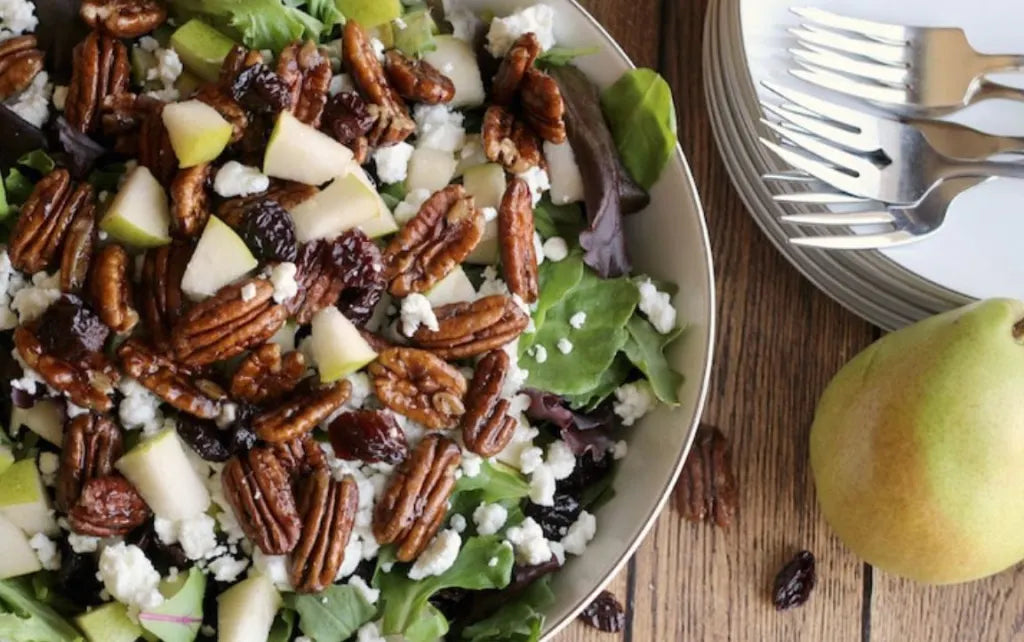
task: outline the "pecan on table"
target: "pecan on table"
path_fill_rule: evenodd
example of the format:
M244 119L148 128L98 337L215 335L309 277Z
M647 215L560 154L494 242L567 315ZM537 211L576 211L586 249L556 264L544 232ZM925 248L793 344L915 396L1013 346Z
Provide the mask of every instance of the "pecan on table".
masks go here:
M309 323L316 312L330 306L337 306L347 318L357 324L364 324L369 320L384 291L386 284L381 253L376 244L360 230L349 230L332 241L320 240L307 243L299 249L296 280L299 285L298 294L285 302L289 312L301 324Z
M321 129L352 150L355 161L361 165L366 161L369 151L368 136L373 129L377 118L371 113L367 104L357 92L341 92L328 99L321 121Z
M524 117L536 134L546 141L556 144L564 143L567 136L564 118L565 106L558 84L550 75L536 68L526 70L520 90Z
M372 146L391 146L403 141L415 132L416 125L410 116L406 104L390 84L383 66L378 59L366 31L355 20L349 20L344 29L342 55L343 61L352 76L354 82L371 105L369 112L377 119L375 125L369 136L369 141Z
M503 295L492 295L473 302L460 302L439 307L434 310L438 321L438 331L421 326L412 338L415 345L431 352L443 359L453 360L476 356L504 346L517 338L529 325L529 317L510 297Z
M529 32L519 37L505 55L495 75L492 87L492 103L503 106L509 106L513 104L519 92L520 87L527 70L532 68L542 50L540 42L535 33Z
M118 334L129 334L139 320L139 315L134 307L133 290L129 269L132 269L131 258L127 252L121 245L112 243L101 248L93 262L89 282L93 302L102 321Z
M44 68L44 54L37 46L37 40L32 34L10 38L0 43L0 101L3 101L27 88L38 73Z
M231 380L230 391L233 398L256 404L276 401L296 388L305 373L306 363L303 354L298 351L292 351L282 355L280 346L275 343L267 343L253 351L242 361Z
M252 428L262 440L273 443L288 442L310 432L318 425L344 404L351 394L351 385L346 379L325 385L313 387L310 391L300 395L294 395L282 404L255 417L252 422Z
M458 369L431 353L413 348L396 347L382 352L376 361L370 364L369 369L377 396L383 405L432 429L438 430L453 427L465 411L463 399L467 389L466 381Z
M425 60L410 57L395 48L386 52L384 69L391 84L400 96L408 100L434 105L451 102L455 95L455 87L453 81Z
M102 412L109 410L114 406L110 396L119 377L119 373L101 352L92 352L75 363L46 353L37 335L38 327L33 324L28 326L19 326L14 333L14 344L25 363L39 374L49 386L64 393L75 405Z
M329 59L320 50L314 41L309 40L304 43L295 42L285 47L278 56L276 71L288 87L291 97L291 105L289 109L298 120L315 127L319 126L320 120L327 100L332 71Z
M121 430L108 416L91 413L84 413L68 420L65 424L55 491L55 501L57 509L66 513L77 501L81 493L82 485L90 479L114 474L114 463L123 453L123 443Z
M425 549L439 528L447 512L447 504L455 483L455 471L461 460L459 446L453 441L435 433L424 437L410 456L398 469L374 510L373 534L381 545L398 544L396 555L397 561L410 562L417 558Z
M730 525L735 514L738 500L736 482L732 468L730 446L726 437L715 427L703 425L699 428L676 489L679 508L684 518L695 522L712 521L722 529Z
M535 232L533 209L533 200L529 186L523 178L515 177L508 184L499 208L498 222L502 268L505 279L512 294L517 295L526 303L536 303L539 294L538 275L538 259L534 242Z
M327 468L327 460L318 442L308 432L290 441L270 444L269 446L293 481L304 478L318 470Z
M244 223L247 211L254 205L265 200L274 201L286 210L289 210L317 194L319 190L315 187L301 183L276 179L271 179L268 190L262 193L229 199L220 204L217 210L217 216L230 226L237 229Z
M156 354L136 339L129 339L117 350L124 371L161 399L181 411L203 419L216 419L221 411L222 401L228 396L214 382L197 377L195 372L176 363L162 355Z
M212 167L210 163L203 163L192 167L178 170L170 187L171 199L171 230L178 238L196 238L202 231L210 216L210 199L207 187L211 179Z
M386 248L384 255L384 276L390 282L389 292L398 298L428 290L452 271L470 254L482 237L484 228L484 216L461 185L450 185L431 196L422 206L417 215L404 226Z
M89 134L99 124L104 98L127 92L130 70L127 48L122 41L94 29L86 38L74 48L72 74L65 106L65 118L73 128Z
M78 211L67 230L61 255L60 266L60 280L61 290L66 293L78 293L85 287L89 272L95 245L96 235L95 204L90 201Z
M125 478L116 474L88 479L84 482L78 499L68 512L68 520L72 531L81 534L99 537L113 537L126 535L147 520L152 512L134 486Z
M511 402L501 396L502 388L510 366L510 357L503 349L496 349L486 354L478 363L466 397L466 412L462 419L462 431L464 442L469 450L483 457L492 457L503 451L512 438L518 423L516 419L508 414Z
M172 331L172 341L177 359L186 366L203 366L233 357L252 347L263 343L277 332L285 322L287 314L284 307L273 302L274 286L266 279L251 278L225 287L212 297L196 305L183 316ZM257 291L250 300L243 300L242 289L251 287Z
M33 273L45 268L54 262L71 222L80 214L90 212L94 207L94 195L90 184L83 183L75 187L67 170L62 168L51 172L39 181L24 204L11 234L8 252L13 266L24 272Z
M324 590L333 584L344 559L345 550L350 538L358 509L359 498L358 487L353 476L347 475L339 481L332 478L328 470L320 469L307 479L303 486L299 503L299 511L302 518L302 534L292 554L290 580L296 591L300 593L316 593Z
M181 282L192 253L191 247L180 243L173 244L147 250L144 257L139 292L140 311L144 326L148 333L150 343L161 352L168 352L172 349L171 331L185 313L187 303L181 288Z
M302 525L287 472L270 449L258 447L244 454L231 458L222 471L222 481L224 492L244 533L266 555L282 555L291 552L299 541Z
M492 105L485 113L482 129L482 136L485 155L490 161L501 164L509 173L521 174L543 162L540 140L530 127L517 118L511 111L499 105Z
M106 33L119 38L135 38L151 32L163 23L167 17L166 7L158 0L83 0L80 9L80 15L83 21L91 27L100 29Z

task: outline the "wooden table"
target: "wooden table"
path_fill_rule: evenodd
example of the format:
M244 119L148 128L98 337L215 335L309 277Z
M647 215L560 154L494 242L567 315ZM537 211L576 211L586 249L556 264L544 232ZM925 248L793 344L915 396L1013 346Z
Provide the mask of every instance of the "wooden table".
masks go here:
M623 639L628 642L755 641L967 642L1024 639L1024 570L1020 567L983 582L951 587L922 587L873 569L848 552L832 534L817 509L807 463L807 435L817 397L838 368L879 335L877 330L828 299L795 271L759 232L731 185L712 136L701 77L701 46L706 0L580 0L618 40L637 64L658 68L673 86L679 112L681 141L695 175L709 223L717 275L719 321L718 344L705 421L718 426L732 438L740 495L739 515L728 532L683 521L674 505L666 510L634 559L609 588L626 604L629 617ZM767 598L773 575L798 549L810 549L818 559L818 585L804 608L777 614ZM574 623L559 642L606 642L616 637Z

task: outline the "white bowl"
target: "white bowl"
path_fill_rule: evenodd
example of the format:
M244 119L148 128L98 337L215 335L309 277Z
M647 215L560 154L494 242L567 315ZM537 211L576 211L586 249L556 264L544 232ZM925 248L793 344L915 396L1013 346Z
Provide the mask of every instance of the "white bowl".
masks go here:
M710 247L700 200L681 147L651 192L652 203L648 210L627 218L627 233L635 270L678 284L680 290L674 302L679 312L679 320L689 328L670 356L672 365L687 377L680 391L681 406L675 409L662 408L645 418L629 432L629 454L621 463L615 486L616 496L597 512L598 533L583 556L571 559L553 580L556 602L549 610L543 640L549 640L573 619L612 578L635 551L669 497L686 456L703 409L713 351L715 316L714 282ZM543 0L556 10L556 35L559 46L572 47L601 46L602 52L579 59L576 64L601 87L608 86L634 65L601 25L573 0ZM527 0L463 0L462 4L476 10L490 9L501 16L534 3Z

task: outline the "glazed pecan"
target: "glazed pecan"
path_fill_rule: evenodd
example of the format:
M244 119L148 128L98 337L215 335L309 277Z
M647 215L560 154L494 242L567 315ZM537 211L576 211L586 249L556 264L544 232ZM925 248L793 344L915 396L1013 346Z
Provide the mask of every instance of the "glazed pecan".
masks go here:
M340 92L328 100L321 122L321 128L330 135L353 151L356 162L363 165L369 151L368 136L373 129L376 121L367 104L357 92Z
M87 479L83 484L78 499L68 512L68 520L73 532L98 537L113 537L126 535L147 520L150 515L150 509L136 489L128 480L118 474Z
M129 339L117 350L124 371L164 401L181 411L203 419L214 419L219 416L223 401L227 396L223 390L211 381L197 377L195 372L176 363L164 356L157 354L135 339Z
M417 215L404 226L388 246L384 253L385 277L390 283L389 290L392 295L402 297L412 293L426 291L454 270L473 250L483 235L484 217L461 185L450 185L431 196L423 205Z
M231 95L228 91L216 84L208 84L198 88L194 98L212 107L226 120L232 125L232 135L230 142L235 143L242 139L249 124L249 117L244 109Z
M80 9L80 15L83 21L91 27L100 29L106 33L119 38L136 38L152 31L162 24L167 19L167 11L163 4L157 0L83 0Z
M415 123L410 116L407 107L402 99L389 83L383 67L377 57L367 33L356 21L350 19L344 27L342 56L344 63L352 76L354 82L371 105L370 112L376 123L369 136L370 144L374 146L389 146L403 141L415 131Z
M731 462L731 450L727 438L715 427L700 425L676 489L679 508L684 518L695 522L712 521L721 528L729 527L737 508L737 488Z
M272 179L267 192L226 200L217 208L217 216L232 227L237 228L244 223L246 211L253 205L264 200L271 200L276 202L285 209L289 210L317 194L319 190L315 187L296 182Z
M123 453L123 443L121 431L109 417L93 413L83 413L65 422L55 494L56 507L62 512L68 512L77 501L81 493L82 485L90 479L111 475L114 471L114 463Z
M217 84L227 90L231 89L243 71L257 65L263 64L264 58L260 50L248 49L240 45L234 45L225 57L222 63Z
M358 508L359 499L358 486L352 476L346 476L339 481L333 479L327 470L320 469L307 479L303 486L299 511L302 517L302 534L292 554L290 580L296 591L300 593L316 593L324 590L333 584L344 559L345 550L351 535Z
M274 443L287 442L307 434L344 404L351 394L351 385L346 379L314 388L305 394L295 395L277 407L259 414L253 419L252 426L257 435L265 441Z
M95 352L74 363L45 353L43 347L36 334L38 328L33 325L16 327L14 335L14 344L25 363L39 374L49 386L64 393L75 405L102 412L110 410L113 405L110 396L119 378L119 374L102 353Z
M383 405L432 429L439 430L453 427L465 411L463 399L467 389L466 381L458 369L429 352L412 348L396 347L380 353L378 359L368 367L377 395Z
M113 330L120 334L129 334L139 320L139 316L133 305L133 288L129 271L131 267L131 258L122 246L112 243L101 248L93 262L89 282L92 298L100 318Z
M466 397L466 412L462 420L462 435L467 448L482 457L491 457L497 455L509 444L517 425L517 420L508 414L510 402L501 396L503 384L510 366L510 356L502 349L496 349L486 354L478 363Z
M155 104L148 110L143 118L138 134L136 152L139 163L150 170L154 177L167 189L171 186L178 170L178 160L171 144L169 134L163 122L162 116L163 104Z
M508 51L500 64L492 85L492 103L503 106L510 106L518 95L520 87L527 70L532 68L542 50L540 42L535 33L529 32L519 37Z
M181 288L181 282L192 252L189 246L178 243L172 244L148 250L144 256L140 288L140 312L151 344L159 350L165 352L171 349L171 332L186 310L186 301Z
M280 346L275 343L267 343L253 351L242 361L231 380L230 391L233 398L256 404L275 401L295 389L305 372L306 364L303 354L297 351L292 351L282 355Z
M482 129L482 136L485 154L490 161L501 164L509 173L520 174L542 163L541 144L536 134L510 111L499 105L492 105L485 113Z
M25 35L11 38L0 42L0 101L3 101L27 88L38 73L43 69L44 61L44 53L37 48L37 41L34 35Z
M60 281L62 291L68 293L78 293L86 284L95 244L95 205L91 201L81 208L68 228L61 253L60 270Z
M414 343L419 347L430 351L443 359L454 360L480 355L505 345L516 339L529 324L529 316L510 297L503 295L492 295L473 302L458 302L434 309L439 328L435 331L421 326L413 336Z
M82 132L89 133L98 125L101 115L101 110L105 97L127 92L130 70L127 48L121 41L109 35L94 30L74 48L72 75L65 106L65 118L72 127Z
M181 363L187 366L202 366L233 357L254 346L261 344L275 334L285 322L287 314L284 307L273 302L274 287L268 280L252 278L222 288L216 295L196 305L183 316L172 331L172 340L176 356ZM256 294L249 300L243 300L242 289L255 288Z
M517 295L526 303L535 303L539 295L538 277L538 259L534 242L535 232L533 209L533 201L529 185L522 178L514 177L508 184L499 208L498 221L502 267L504 277L512 294Z
M71 222L81 213L91 212L94 207L94 199L92 187L86 183L74 187L67 170L62 168L51 172L39 181L24 204L11 234L8 252L13 266L25 272L33 273L45 268L54 262Z
M225 465L222 474L222 481L225 497L231 505L242 529L248 538L266 555L282 555L291 552L298 542L302 526L287 472L269 448L257 447L245 454L234 457Z
M320 469L327 469L327 460L317 440L307 433L291 441L269 444L276 456L293 481L303 478Z
M328 91L332 74L330 61L319 49L314 41L309 40L304 43L295 42L285 47L278 56L277 61L276 72L288 86L291 96L291 105L290 110L299 121L318 127L328 96Z
M455 483L455 471L461 461L460 447L453 441L434 433L424 437L410 456L398 469L375 508L373 523L373 534L381 545L397 543L396 559L403 562L413 561L422 553L442 523L447 512L447 503Z
M432 104L448 103L455 97L455 86L451 79L446 76L425 60L410 57L395 48L386 52L384 69L391 84L400 96L411 101Z
M558 84L550 75L538 69L532 68L527 70L523 79L520 91L524 116L527 122L541 138L554 144L560 144L566 140L566 128L564 120L565 106Z
M296 280L299 285L299 292L285 303L289 312L301 324L309 323L315 313L329 306L337 306L347 318L357 324L362 324L369 320L384 291L386 284L381 253L377 245L361 231L356 229L347 231L332 241L320 240L305 244L299 250Z
M210 215L210 201L207 185L211 179L212 167L208 162L191 167L178 170L170 189L172 205L171 210L171 230L177 236L183 238L196 237L201 233Z

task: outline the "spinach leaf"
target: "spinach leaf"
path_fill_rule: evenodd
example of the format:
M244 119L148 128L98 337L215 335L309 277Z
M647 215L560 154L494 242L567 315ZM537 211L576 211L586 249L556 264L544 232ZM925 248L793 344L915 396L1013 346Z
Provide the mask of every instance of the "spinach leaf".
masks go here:
M80 633L50 607L33 599L31 584L25 579L0 580L0 600L4 612L0 614L0 639L9 640L13 642L80 642L84 639Z
M369 604L359 591L348 585L332 585L323 593L316 595L290 594L285 597L285 605L299 614L299 627L303 634L320 642L342 642L355 633L360 627L374 618L376 614L376 608Z
M616 146L628 171L639 184L647 189L656 183L664 167L675 152L677 141L677 129L676 114L670 86L658 73L650 69L637 69L628 72L601 95L601 103L612 132Z
M577 203L562 205L555 205L546 194L543 199L534 210L534 221L537 232L545 239L557 236L565 239L572 246L585 226L586 220L581 206Z
M555 67L568 65L578 58L601 52L601 48L596 46L590 47L571 48L559 47L554 47L543 53L537 59L538 64L543 68Z
M635 315L627 325L629 338L623 348L625 353L632 363L644 373L650 383L655 396L663 403L674 406L679 404L678 391L683 381L683 376L670 367L664 353L667 346L683 332L683 328L679 328L666 335L661 334L645 319Z
M296 616L296 612L286 608L280 610L276 616L270 631L268 635L267 642L289 642L292 638Z
M612 394L619 386L625 383L633 369L633 364L624 356L620 353L615 359L612 364L602 375L596 386L585 393L577 395L564 395L565 399L573 409L588 411L593 410Z
M550 576L546 576L532 583L510 602L494 614L465 628L462 632L462 639L468 642L535 642L539 639L545 617L542 610L554 603L555 596L550 587Z
M456 483L451 498L451 513L469 515L481 502L494 503L512 500L516 503L529 494L530 486L519 471L498 462L483 461L479 474L473 477L462 476Z

